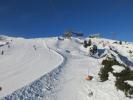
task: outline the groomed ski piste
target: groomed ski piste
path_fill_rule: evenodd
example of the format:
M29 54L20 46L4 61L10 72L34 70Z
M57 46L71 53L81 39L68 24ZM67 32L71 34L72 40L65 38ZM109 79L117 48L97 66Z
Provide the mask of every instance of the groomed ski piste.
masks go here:
M84 48L82 43L84 39L75 38L59 40L58 37L45 38L29 39L20 38L6 37L6 40L0 40L0 50L4 52L0 56L0 87L2 88L0 91L0 96L1 100L131 100L130 98L126 97L122 91L116 89L114 83L115 79L112 74L109 76L109 80L105 82L100 82L98 74L102 66L101 63L104 58L111 52L112 52L118 61L127 64L132 68L133 60L133 56L129 55L128 50L133 49L133 43L125 43L124 45L114 44L115 40L112 40L100 38L93 38L92 41L93 44L97 45L100 50L100 54L96 55L90 55L88 48ZM122 56L121 58L120 56L109 50L110 46L113 50L117 50ZM92 81L88 81L84 78L88 75L94 76L93 77ZM123 61L122 57L127 57L127 61ZM123 70L117 66L116 71ZM90 38L85 38L88 39Z

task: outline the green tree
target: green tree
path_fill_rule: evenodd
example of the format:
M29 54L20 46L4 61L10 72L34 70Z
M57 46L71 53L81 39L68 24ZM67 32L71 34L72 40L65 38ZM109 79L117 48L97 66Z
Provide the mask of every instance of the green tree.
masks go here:
M86 40L84 40L84 43L83 45L86 49L88 46L88 44Z
M89 39L88 44L88 46L91 46L92 42L91 39Z
M71 38L72 36L72 32L65 32L64 35L66 38Z
M80 37L84 36L84 34L80 32L75 34L77 35L76 36Z
M122 41L119 41L119 44L122 45Z

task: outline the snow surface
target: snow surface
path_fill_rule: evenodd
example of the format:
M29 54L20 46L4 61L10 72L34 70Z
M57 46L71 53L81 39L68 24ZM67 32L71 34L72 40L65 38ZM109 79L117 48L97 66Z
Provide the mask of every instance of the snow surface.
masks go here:
M115 65L113 66L112 66L114 74L115 73L119 73L125 69L124 67L116 65Z
M11 38L10 44L10 48L7 47L7 45L0 47L0 50L4 50L4 55L0 55L0 85L3 88L0 92L0 96L2 100L131 100L126 97L122 91L117 90L114 83L115 79L113 75L109 74L109 80L105 82L100 82L98 74L102 66L101 63L104 57L100 56L97 58L89 55L88 49L83 48L82 44L79 39L74 38L70 39L58 40L57 36L52 38L29 39L17 38ZM121 62L124 63L114 51L109 51L110 47L112 47L125 57L128 57L127 61L133 62L129 60L133 58L125 51L127 46L129 47L128 50L132 48L133 46L132 44L127 44L123 47L117 44L113 44L114 40L104 39L100 39L92 38L92 43L97 45L100 50L106 50L100 55L106 55L112 52L116 58ZM88 75L94 76L91 82L84 79ZM118 66L114 68L117 72L123 70ZM65 52L69 50L71 52Z
M126 80L128 81L124 81L127 83L132 86L133 86L133 81Z
M4 55L0 55L0 76L0 86L2 87L2 91L0 91L0 97L6 96L7 94L11 93L16 90L30 83L39 78L50 71L55 68L63 61L59 54L55 53L57 52L49 51L48 48L46 46L44 41L39 39L35 40L16 39L15 38L11 44L11 48L10 49L5 46L6 47L1 47L0 49L5 51L5 53ZM37 49L36 51L34 50L33 45L36 45Z

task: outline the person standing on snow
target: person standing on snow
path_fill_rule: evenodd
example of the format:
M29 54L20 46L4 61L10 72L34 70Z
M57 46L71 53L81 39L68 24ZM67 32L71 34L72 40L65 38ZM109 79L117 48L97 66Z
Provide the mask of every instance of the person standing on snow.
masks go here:
M2 49L1 55L5 54L4 53L4 51Z
M36 46L34 44L33 46L34 50L36 50Z

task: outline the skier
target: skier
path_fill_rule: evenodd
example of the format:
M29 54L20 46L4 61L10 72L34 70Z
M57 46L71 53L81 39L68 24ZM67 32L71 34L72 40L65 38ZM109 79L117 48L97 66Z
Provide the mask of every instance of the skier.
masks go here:
M0 85L0 91L2 91L2 87Z
M5 54L4 53L4 51L2 49L1 55Z
M8 44L7 47L10 48L10 44Z
M34 44L33 46L34 50L36 50L36 46Z

